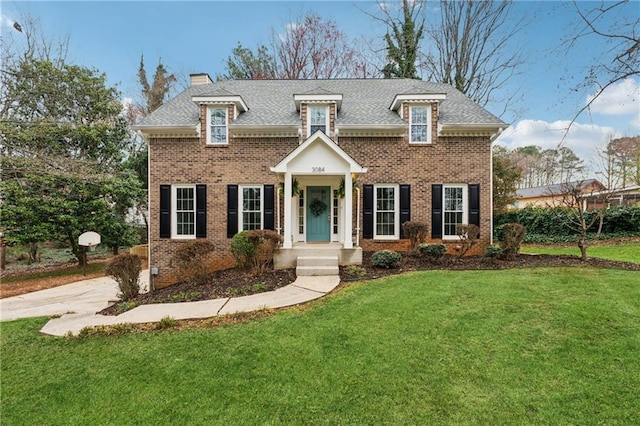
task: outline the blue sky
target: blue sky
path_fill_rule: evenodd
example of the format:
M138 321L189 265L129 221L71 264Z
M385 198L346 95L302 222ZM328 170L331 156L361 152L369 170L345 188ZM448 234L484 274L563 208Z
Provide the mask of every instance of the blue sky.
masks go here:
M272 29L282 31L285 25L307 11L314 11L337 22L339 28L355 39L377 39L384 33L384 28L363 12L376 13L378 5L373 1L304 1L292 2L204 1L200 2L128 1L78 1L70 2L6 1L1 2L2 23L0 27L3 37L8 34L17 39L21 35L10 27L12 20L19 20L20 14L26 12L39 18L44 33L48 36L70 36L68 59L75 63L96 68L106 73L110 84L117 84L124 97L138 97L136 74L141 54L145 55L148 73L152 74L159 57L175 73L185 76L191 73L206 72L213 76L224 71L225 60L238 42L249 48L268 43ZM515 109L500 116L511 125L498 140L510 148L533 144L552 149L561 141L568 121L597 89L571 90L586 72L588 66L609 48L602 39L590 38L582 40L568 54L561 43L578 23L572 2L533 2L517 1L512 19L526 19L521 31L513 40L511 47L522 49L526 62L520 74L512 78L502 94L486 107L498 116L502 113L502 98L518 92L520 97ZM604 93L589 114L582 114L563 142L583 158L592 158L597 146L603 146L610 135L617 136L640 134L640 80L624 81ZM640 15L640 1L631 1L623 12L631 17ZM590 1L582 6L586 8L598 4ZM432 11L438 3L429 3L427 7Z

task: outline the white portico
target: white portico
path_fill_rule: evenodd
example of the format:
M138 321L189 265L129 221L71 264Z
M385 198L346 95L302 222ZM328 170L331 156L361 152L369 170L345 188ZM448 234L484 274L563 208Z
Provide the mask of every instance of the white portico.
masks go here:
M296 260L296 249L306 250L311 243L314 250L319 250L333 248L341 251L337 254L341 263L358 263L358 259L353 258L354 245L352 239L354 218L354 199L353 182L358 175L366 173L367 169L361 166L322 131L317 131L270 170L281 177L283 184L283 210L284 216L282 223L283 244L280 253L281 260L276 259L277 266L286 267L290 262L282 259ZM278 209L278 223L280 223L280 209ZM359 256L361 260L361 253L358 247Z

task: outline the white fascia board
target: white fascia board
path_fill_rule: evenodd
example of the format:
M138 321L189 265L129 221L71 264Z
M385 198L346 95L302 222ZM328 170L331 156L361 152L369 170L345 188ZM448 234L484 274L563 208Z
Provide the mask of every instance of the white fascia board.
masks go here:
M198 130L197 125L171 126L143 125L136 125L131 128L139 132L144 136L159 135L184 135L191 136L199 134Z
M401 104L405 102L426 103L431 103L446 100L446 93L434 93L432 94L406 94L396 95L394 99L389 108L390 110L395 111L399 108Z
M338 110L341 108L343 98L343 94L294 94L294 100L297 110L300 110L300 104L304 102L315 103L336 103Z
M241 96L193 96L192 101L197 104L205 104L209 105L218 104L234 104L240 112L245 112L249 110L248 106L244 101Z
M484 123L480 124L471 124L451 123L445 124L439 123L439 133L443 135L461 133L471 134L494 135L496 136L508 126L506 125Z

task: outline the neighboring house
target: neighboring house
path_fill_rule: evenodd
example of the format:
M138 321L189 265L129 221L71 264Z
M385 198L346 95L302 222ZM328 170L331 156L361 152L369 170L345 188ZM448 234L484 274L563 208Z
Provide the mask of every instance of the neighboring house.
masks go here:
M587 195L587 208L596 208L618 206L633 206L640 205L640 185L632 185L627 187L598 191Z
M605 190L607 188L596 179L589 179L581 181L569 182L516 190L516 200L510 209L523 209L526 207L556 207L565 205L565 201L569 190L578 189L585 195Z
M459 240L457 226L474 222L481 230L480 250L491 242L491 141L507 125L449 85L406 79L280 80L211 81L207 74L192 75L190 87L144 119L137 127L149 145L150 242L150 265L160 287L176 279L171 270L171 257L177 246L187 240L206 239L216 244L215 260L218 268L234 265L229 252L230 240L239 230L274 229L284 237L275 260L276 267L293 267L301 253L331 248L342 264L361 264L362 252L384 249L404 250L408 246L400 225L406 221L422 221L429 225L430 241L445 243L453 253ZM285 193L279 195L280 183Z

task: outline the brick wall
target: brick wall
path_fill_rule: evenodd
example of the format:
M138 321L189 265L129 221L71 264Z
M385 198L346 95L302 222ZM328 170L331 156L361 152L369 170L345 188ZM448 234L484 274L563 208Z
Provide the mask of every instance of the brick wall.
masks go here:
M207 237L218 249L209 266L213 269L227 268L234 263L229 253L229 240L226 235L227 184L269 184L278 185L278 177L269 170L299 145L298 138L244 138L231 136L229 146L206 146L204 138L150 138L150 182L149 186L150 204L150 267L159 267L158 288L178 280L172 271L170 259L176 247L185 242L159 238L159 184L207 184ZM340 137L339 146L369 171L358 179L358 185L382 183L411 184L411 219L427 222L431 230L431 185L446 183L479 183L481 188L480 223L482 243L473 252L481 253L490 240L490 143L487 137L472 137L440 138L430 145L409 145L407 139L399 137L375 138ZM365 240L360 235L360 244L364 250L377 250L384 249L405 250L409 241L403 240L398 242ZM449 253L454 253L457 242L446 242ZM207 113L203 107L201 114Z

